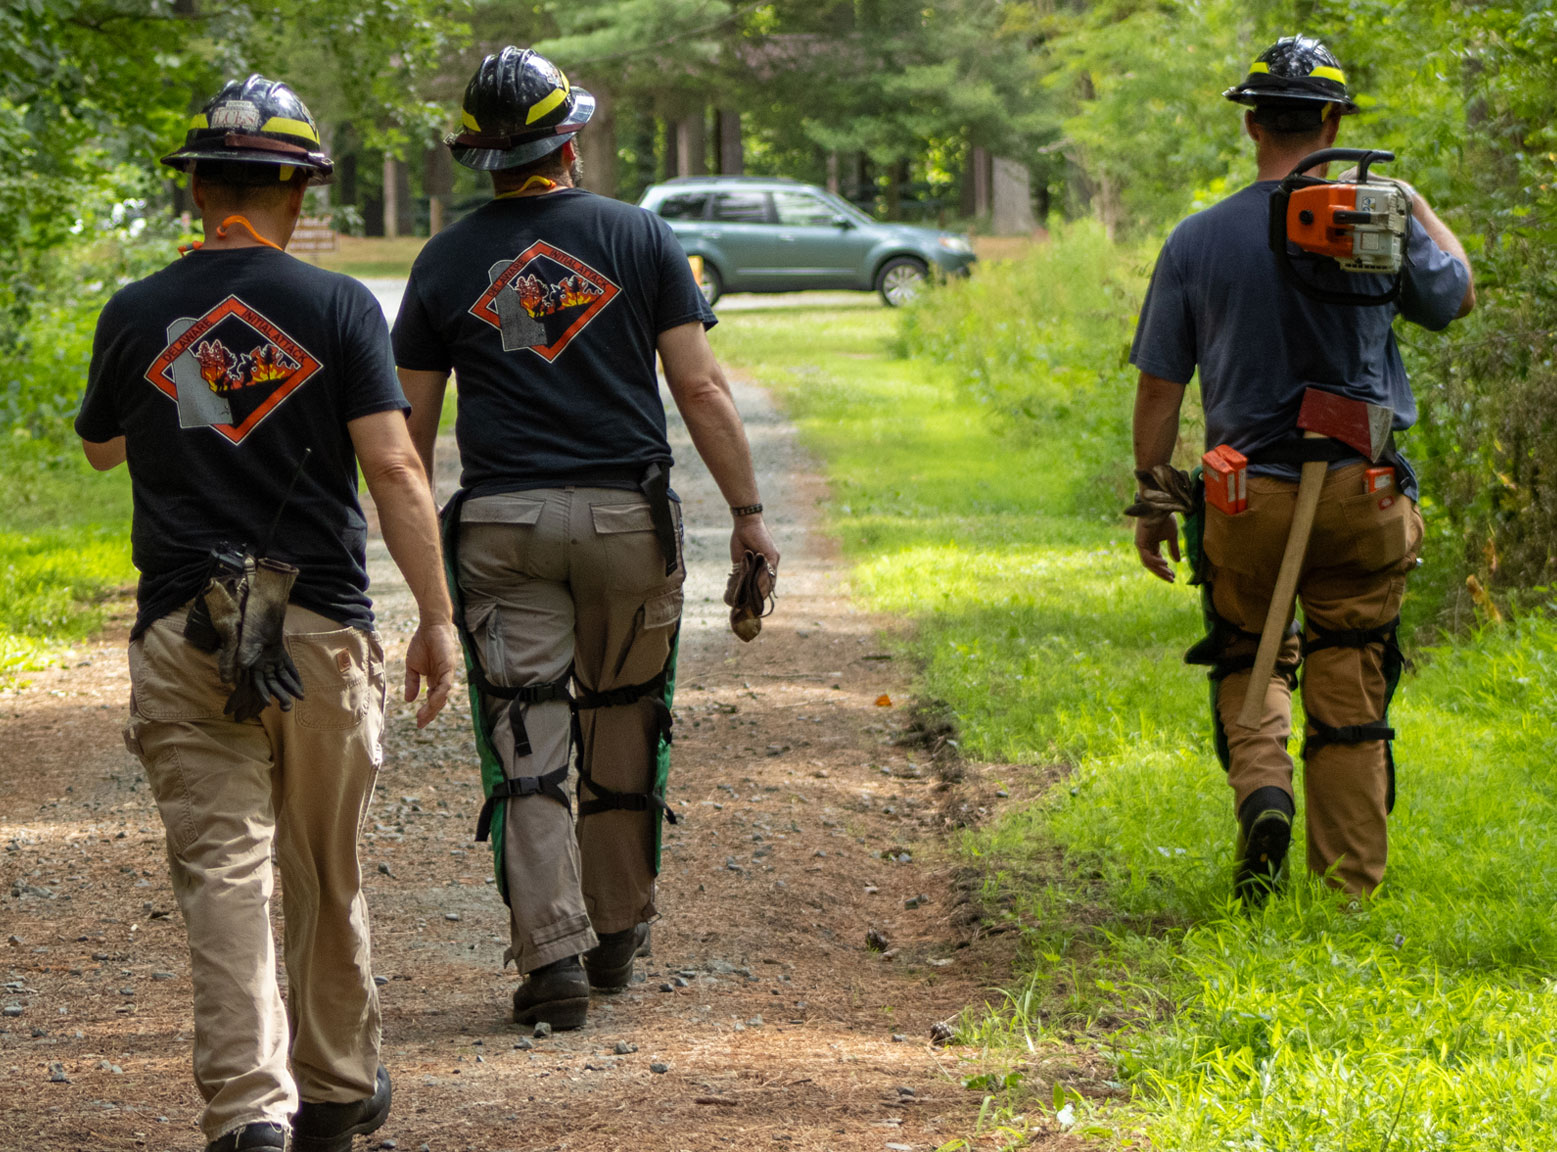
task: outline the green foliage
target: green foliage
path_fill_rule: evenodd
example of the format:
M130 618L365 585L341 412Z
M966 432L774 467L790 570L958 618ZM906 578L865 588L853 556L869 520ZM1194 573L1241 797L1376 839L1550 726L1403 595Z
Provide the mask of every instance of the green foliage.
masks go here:
M835 498L831 522L855 563L854 586L871 607L912 618L921 695L950 701L972 757L1043 765L1058 783L1033 804L1008 807L962 840L966 861L983 872L988 914L1023 932L1029 960L1004 1004L964 1020L960 1036L988 1054L967 1080L1011 1141L1064 1127L1111 1143L1195 1151L1546 1148L1557 1135L1552 1039L1557 1013L1549 975L1557 961L1557 846L1548 833L1557 805L1548 771L1557 747L1548 723L1557 673L1557 624L1548 613L1446 644L1407 678L1395 707L1400 782L1388 881L1379 899L1359 908L1302 877L1300 840L1291 890L1251 918L1229 902L1234 828L1229 794L1209 744L1205 679L1177 659L1200 630L1193 593L1149 579L1135 562L1124 525L1095 520L1067 474L1048 465L1070 453L1078 411L1049 409L1018 439L963 386L964 369L892 358L892 317L881 311L751 313L714 331L720 355L778 389L826 466ZM1112 1065L1113 1101L1079 1094L1053 1050L1080 1043ZM951 313L965 297L937 293L925 307Z
M7 477L6 515L0 522L0 685L20 671L40 666L65 645L85 638L102 625L114 595L127 591L135 577L129 554L129 481L123 468L105 476L93 473L76 446L65 447L45 440L15 435L0 438L0 473Z
M1060 422L1071 432L1051 466L1061 471L1096 476L1089 510L1112 521L1118 509L1120 461L1128 458L1129 446L1120 401L1133 390L1135 371L1128 365L1128 351L1145 286L1144 276L1130 266L1094 221L1058 229L1050 242L1025 259L981 267L974 278L950 284L903 312L901 350L953 368L968 398L993 409L1020 435L1038 434Z

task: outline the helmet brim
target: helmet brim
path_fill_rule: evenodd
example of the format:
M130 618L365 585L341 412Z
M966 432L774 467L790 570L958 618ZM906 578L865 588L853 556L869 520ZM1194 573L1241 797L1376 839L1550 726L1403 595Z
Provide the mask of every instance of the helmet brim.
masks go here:
M573 105L566 117L557 124L540 129L528 139L514 133L515 142L508 149L486 149L457 144L458 136L448 136L445 140L456 163L476 171L497 171L521 166L536 161L557 150L589 121L596 109L596 99L588 91L576 87L571 90Z
M329 183L333 177L333 161L321 154L312 154L305 158L280 154L268 154L253 150L229 148L216 145L196 145L180 149L161 158L160 163L186 173L193 173L196 164L201 161L235 163L279 168L288 166L308 172L310 186Z
M1286 106L1296 108L1333 104L1339 107L1338 115L1350 115L1360 112L1359 106L1352 100L1319 93L1288 89L1277 90L1239 85L1224 91L1223 95L1227 100L1250 108L1262 105Z

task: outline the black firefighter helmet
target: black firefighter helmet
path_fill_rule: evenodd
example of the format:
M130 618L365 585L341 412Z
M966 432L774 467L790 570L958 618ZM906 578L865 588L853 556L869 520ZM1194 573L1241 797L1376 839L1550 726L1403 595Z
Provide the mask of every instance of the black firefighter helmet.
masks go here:
M162 163L184 172L192 172L197 164L221 165L224 173L240 182L254 182L255 178L290 180L297 169L307 172L310 183L326 183L333 172L333 161L323 152L316 123L305 105L288 85L254 74L244 81L230 80L192 119L182 148L162 158Z
M559 67L532 50L509 46L485 58L468 85L462 102L461 131L444 137L456 163L480 171L503 170L528 164L558 149L589 120L595 109L595 98L583 89L572 87Z
M1222 93L1228 100L1254 108L1265 106L1320 111L1323 117L1333 114L1346 115L1360 111L1348 92L1345 76L1335 56L1317 39L1300 35L1281 38L1254 61L1242 83Z

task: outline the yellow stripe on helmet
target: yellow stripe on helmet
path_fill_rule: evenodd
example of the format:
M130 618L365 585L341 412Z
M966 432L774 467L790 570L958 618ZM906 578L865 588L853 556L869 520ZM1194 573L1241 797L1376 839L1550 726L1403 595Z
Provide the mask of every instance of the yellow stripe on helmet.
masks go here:
M1332 80L1343 85L1346 83L1344 73L1338 68L1327 66L1320 66L1313 69L1309 75L1313 77Z
M262 124L260 131L281 132L303 137L315 144L319 144L319 136L314 126L304 121L277 116L272 117Z
M557 89L532 105L526 117L526 124L531 124L553 110L568 98L568 90L564 82L564 86Z
M481 129L478 123L471 113L467 110L462 109L461 116L461 126L467 128L474 132L480 132Z
M295 170L295 166L291 165L281 165L278 170L280 182L286 183L292 180Z
M209 121L205 113L202 112L195 115L191 120L189 124L189 129L192 130L210 128Z
M1268 74L1269 70L1268 66L1264 61L1257 60L1250 65L1249 70L1249 74Z

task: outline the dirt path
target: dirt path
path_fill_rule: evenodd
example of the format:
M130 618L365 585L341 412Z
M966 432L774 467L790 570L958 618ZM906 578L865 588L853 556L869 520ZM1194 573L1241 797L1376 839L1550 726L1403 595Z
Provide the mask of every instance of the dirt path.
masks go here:
M620 996L595 999L586 1029L540 1039L507 1021L514 974L500 969L506 921L484 846L470 842L479 799L463 698L428 731L417 733L408 706L392 702L385 763L363 850L385 1015L385 1060L397 1082L391 1122L362 1148L690 1152L726 1146L826 1150L931 1149L971 1129L979 1096L960 1088L959 1053L930 1044L931 1027L1008 978L1010 958L1001 940L973 940L942 837L947 811L984 803L978 768L948 788L922 746L905 739L910 672L882 646L882 621L857 612L846 596L844 568L812 522L824 493L788 427L758 389L738 389L784 554L780 608L751 647L729 635L720 598L728 548L724 507L678 425L673 429L688 527L688 602L677 694L671 801L684 822L668 830L653 958L639 963L644 979ZM191 1023L183 928L167 882L160 826L139 769L119 741L127 687L123 620L106 636L0 703L0 1150L198 1149L188 1058ZM392 660L404 651L415 611L380 546L372 563L381 626ZM885 937L885 952L866 948L869 929Z

